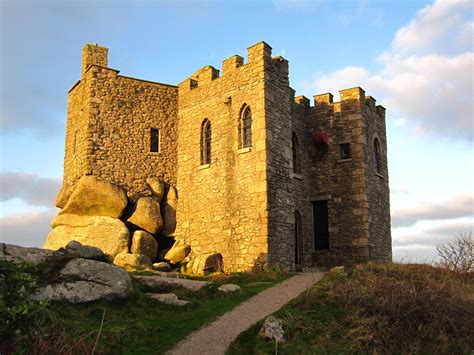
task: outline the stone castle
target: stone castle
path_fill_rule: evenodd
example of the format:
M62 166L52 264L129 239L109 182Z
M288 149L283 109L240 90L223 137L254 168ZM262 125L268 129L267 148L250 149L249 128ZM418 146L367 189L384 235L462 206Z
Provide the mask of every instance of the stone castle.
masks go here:
M108 49L97 45L86 45L83 49L81 79L69 90L63 186L72 186L84 175L93 175L123 187L129 197L148 193L147 177L159 177L177 190L176 229L171 235L178 241L182 241L197 253L216 251L222 254L225 271L242 271L261 265L284 265L292 268L314 266L342 265L370 261L382 262L391 260L391 243L385 109L359 87L340 90L340 102L333 102L333 96L328 93L314 96L314 106L305 96L297 96L290 86L288 61L282 57L272 57L271 47L263 41L248 48L248 62L237 54L223 61L221 73L211 65L201 68L177 86L122 76L119 71L108 67Z

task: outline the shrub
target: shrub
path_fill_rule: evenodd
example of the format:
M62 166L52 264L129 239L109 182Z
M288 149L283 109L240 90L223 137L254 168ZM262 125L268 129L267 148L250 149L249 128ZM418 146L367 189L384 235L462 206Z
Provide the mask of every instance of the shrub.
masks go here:
M454 241L443 244L437 245L437 252L440 259L439 266L462 275L466 275L474 270L474 244L472 238L472 232L467 233L463 232L460 232Z
M4 259L0 259L0 347L0 353L8 353L8 349L12 347L17 343L23 344L27 341L31 340L40 327L47 325L53 318L53 314L47 309L47 303L43 301L39 302L34 301L30 298L35 287L36 281L34 276L28 272L28 267L24 264L14 263Z

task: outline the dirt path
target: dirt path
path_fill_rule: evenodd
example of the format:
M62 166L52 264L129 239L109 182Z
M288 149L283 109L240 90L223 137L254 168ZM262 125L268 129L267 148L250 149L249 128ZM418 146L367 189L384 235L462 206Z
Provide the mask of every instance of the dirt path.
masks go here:
M231 311L219 317L213 322L190 334L166 354L173 355L220 355L225 354L226 350L239 334L247 329L258 321L266 317L280 309L287 303L299 295L321 279L324 274L320 272L306 272L297 275L275 286L261 292L243 303Z

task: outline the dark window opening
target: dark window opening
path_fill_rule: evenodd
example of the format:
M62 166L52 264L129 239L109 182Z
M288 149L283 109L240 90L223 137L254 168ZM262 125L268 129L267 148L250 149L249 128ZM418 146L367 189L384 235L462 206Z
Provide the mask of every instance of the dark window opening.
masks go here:
M299 211L295 211L295 265L297 265L301 264L301 258L302 232L302 220L301 215Z
M297 174L301 173L300 161L299 152L299 144L298 139L295 133L292 133L292 146L293 166L293 172Z
M329 245L328 214L328 200L322 201L313 201L313 212L314 234L314 242L315 250L325 250L329 249Z
M201 131L201 165L203 165L210 164L211 160L211 122L207 119L206 119L202 122Z
M351 152L350 143L343 143L345 144L340 144L340 155L341 159L350 159L351 157Z
M376 138L375 137L374 144L374 151L375 169L376 173L381 174L381 172L382 166L381 161L380 144L378 139Z
M249 106L244 106L244 108L242 111L241 117L239 121L239 148L244 148L252 146L252 114Z
M155 128L151 128L150 131L150 152L159 152L159 129Z

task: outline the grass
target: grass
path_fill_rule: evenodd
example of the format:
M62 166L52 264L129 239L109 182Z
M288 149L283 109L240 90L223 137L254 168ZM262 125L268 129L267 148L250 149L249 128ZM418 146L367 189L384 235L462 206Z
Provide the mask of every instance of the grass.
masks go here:
M100 336L95 350L95 354L162 354L191 332L233 308L255 294L289 277L278 270L269 270L265 272L258 272L247 274L216 275L199 279L213 280L214 284L211 288L195 292L179 289L174 290L180 299L191 301L189 305L182 307L168 306L147 297L137 284L135 287L135 296L131 299L120 302L96 302L79 305L56 303L51 306L57 317L53 325L43 331L29 347L28 353L39 354L62 354L91 353L100 332ZM224 294L216 289L223 283L236 283L242 287L242 291L231 294ZM104 322L101 330L102 317L104 317Z
M474 291L473 274L463 275L426 265L381 264L377 265L368 263L344 271L334 270L327 273L321 282L276 313L277 318L282 319L285 332L285 341L278 345L278 354L383 354L387 353L414 354L471 354L474 347ZM271 354L275 352L275 343L258 336L262 321L239 336L229 349L228 354Z

